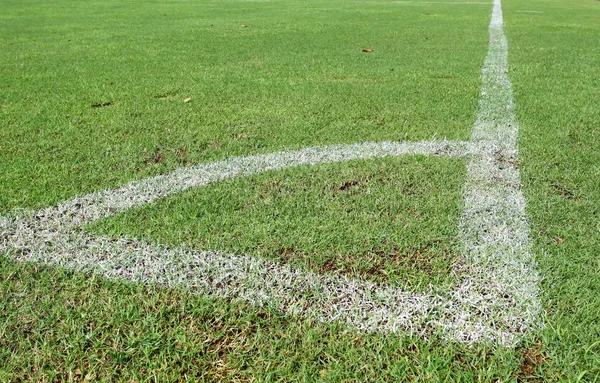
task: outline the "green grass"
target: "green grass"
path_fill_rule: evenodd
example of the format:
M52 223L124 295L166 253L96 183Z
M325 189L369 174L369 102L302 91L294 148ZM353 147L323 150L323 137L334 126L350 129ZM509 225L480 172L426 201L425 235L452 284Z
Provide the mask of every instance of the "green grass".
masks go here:
M340 326L303 320L250 306L211 300L179 291L152 289L137 285L106 281L101 279L38 266L18 264L0 258L0 335L0 381L85 381L150 381L168 382L183 381L386 381L415 380L424 382L449 380L484 381L507 380L518 375L520 366L527 359L522 350L478 348L474 350L435 339L428 343L422 339L391 335L359 333Z
M169 245L188 244L195 248L227 251L237 254L248 254L295 265L312 271L342 274L378 282L385 282L422 292L432 285L443 285L447 287L452 284L451 271L458 249L456 241L458 222L462 208L462 186L464 182L465 161L456 159L417 157L369 160L289 169L219 183L180 194L145 208L130 211L92 225L93 231L118 237L128 236Z
M409 5L378 1L235 2L231 1L154 1L136 2L59 0L51 2L3 0L0 11L0 214L20 207L42 207L85 193L190 164L243 154L320 144L390 139L468 138L476 110L481 66L486 53L490 5ZM548 315L545 328L531 335L516 349L458 345L433 337L428 340L403 335L363 334L339 325L324 324L238 303L213 300L181 290L164 290L12 261L0 256L0 381L343 381L600 381L600 261L600 167L599 50L600 2L593 0L503 0L505 30L509 44L510 72L520 126L520 167L542 283L543 303ZM365 271L370 249L384 237L398 239L405 254L435 236L444 238L429 255L442 262L433 269L442 285L447 277L444 246L456 231L457 187L462 181L461 160L412 158L302 168L215 184L100 223L102 230L115 234L126 232L157 241L251 251L270 257L280 247L260 241L261 234L312 255L289 261L318 271L318 261L333 259L343 272L379 280ZM405 275L420 289L428 276L416 263L397 270L393 259L380 267L393 269L397 283ZM368 217L370 211L394 207L405 226L398 233L388 216ZM335 190L351 180L366 180L369 175L377 175L344 191ZM421 226L409 219L414 212L426 218ZM330 227L340 225L341 238L331 238ZM387 194L398 186L417 194ZM223 195L219 205L198 205ZM359 204L361 209L343 209L346 204ZM357 261L338 256L342 249ZM224 206L227 214L216 214L217 206ZM213 220L199 213L212 211ZM293 222L298 215L309 221Z
M479 94L479 70L486 53L488 7L467 8L454 6L409 7L385 2L309 1L246 2L242 1L149 1L137 2L60 0L52 2L18 1L0 3L0 34L2 41L0 80L0 212L23 207L43 207L73 196L175 168L185 164L243 154L328 143L352 143L360 140L455 138L468 138ZM372 53L361 52L368 47Z
M587 381L600 381L600 270L600 166L600 107L600 47L597 40L600 35L600 2L589 0L567 1L556 0L551 2L541 1L507 1L505 9L507 23L506 32L510 46L511 76L516 94L517 114L520 124L522 177L532 223L532 235L542 277L545 307L549 315L546 329L540 335L540 341L552 367L548 373L565 379ZM543 14L516 13L518 10L540 10Z

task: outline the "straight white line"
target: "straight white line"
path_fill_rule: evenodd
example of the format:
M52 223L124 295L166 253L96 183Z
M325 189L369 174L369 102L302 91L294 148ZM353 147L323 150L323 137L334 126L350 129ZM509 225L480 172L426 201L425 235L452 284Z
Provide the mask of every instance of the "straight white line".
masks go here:
M158 284L165 287L183 287L204 295L229 299L237 299L261 306L269 306L291 314L309 316L326 322L340 321L366 331L402 331L421 334L431 331L433 326L426 323L431 312L438 311L440 306L449 305L441 298L425 294L415 294L392 288L381 287L369 282L349 279L343 276L321 275L303 271L250 256L241 256L218 252L202 251L181 247L169 248L128 239L95 238L80 232L71 232L68 236L52 237L33 233L30 237L21 232L18 238L22 243L17 243L17 237L12 241L13 257L20 261L31 261L64 267L76 271L93 272L107 278L120 278L142 283Z
M542 312L539 296L539 277L529 241L529 230L527 219L525 199L521 190L520 174L517 161L518 125L515 118L512 87L508 75L508 44L502 28L502 12L500 0L495 0L489 29L490 37L489 51L482 70L482 88L478 112L470 141L491 149L469 159L465 187L465 206L461 226L461 241L464 245L466 257L462 266L472 273L457 292L456 300L466 299L465 305L472 305L473 299L464 293L470 292L474 296L485 297L488 305L479 305L479 309L487 313L491 320L496 320L516 332L524 332L541 324Z

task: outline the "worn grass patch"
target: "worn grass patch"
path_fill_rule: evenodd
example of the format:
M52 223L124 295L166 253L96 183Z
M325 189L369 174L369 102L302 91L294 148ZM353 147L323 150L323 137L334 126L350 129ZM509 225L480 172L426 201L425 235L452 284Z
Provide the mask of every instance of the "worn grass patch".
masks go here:
M90 230L114 236L131 236L169 245L184 243L196 248L252 255L288 263L321 273L341 273L373 281L397 284L412 289L424 289L431 285L448 285L452 283L451 270L458 248L456 239L458 222L461 212L465 165L463 160L417 156L366 160L294 168L226 181L182 193L146 207L93 223Z

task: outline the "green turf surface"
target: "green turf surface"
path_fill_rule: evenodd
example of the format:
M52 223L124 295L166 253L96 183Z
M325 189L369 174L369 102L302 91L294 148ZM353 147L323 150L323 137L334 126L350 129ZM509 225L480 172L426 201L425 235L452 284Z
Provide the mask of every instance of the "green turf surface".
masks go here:
M128 180L171 170L184 164L256 152L329 143L352 143L365 140L410 140L438 138L468 138L477 104L480 68L486 52L489 7L433 6L408 7L387 2L307 1L248 2L244 1L77 1L29 2L5 0L0 5L0 163L0 212L23 207L43 207L79 194L112 186Z
M150 2L6 1L0 3L0 213L19 207L41 207L88 192L192 163L241 154L324 143L382 139L467 138L475 115L481 65L487 49L487 27L491 5L402 5L389 2ZM434 337L428 340L400 335L364 334L336 325L327 325L241 304L208 299L179 290L162 290L0 259L0 381L292 381L600 381L600 263L600 188L599 60L600 2L593 0L503 0L505 30L509 44L510 72L520 126L520 165L536 254L542 278L543 304L549 315L544 330L533 334L515 349L456 345ZM452 160L428 159L426 166L415 169L422 160L411 158L400 180L414 178L428 189L425 200L404 200L418 211L443 219L429 204L436 192L453 193L459 172ZM310 180L310 170L290 170L290 199L277 199L278 206L294 208L294 201L314 200L335 211L334 199L318 201L317 192L346 181L324 173ZM197 199L246 180L238 180L178 196L127 216L141 218L141 211L151 217L169 206L185 214L164 216L194 232L200 223L191 216ZM252 201L253 210L265 206L257 193L260 183L246 190L232 201ZM171 229L155 235L164 240L181 241ZM363 189L359 195L344 195L345 201L368 201ZM283 180L276 174L256 176L259 180ZM222 223L242 217L232 210ZM307 190L293 188L303 181L312 183ZM451 225L441 224L441 235L451 232ZM371 187L383 193L387 186L377 183ZM261 230L267 223L247 220ZM243 245L255 249L257 242L247 241ZM421 232L411 232L415 239L425 238ZM383 170L387 162L373 161ZM334 165L331 169L347 169L347 165ZM449 189L437 191L439 181Z
M566 1L562 0L544 1L505 1L506 32L509 42L509 59L511 63L511 77L515 91L518 118L521 124L520 137L521 148L520 159L523 182L531 219L532 235L543 281L544 305L549 315L546 329L540 335L540 340L547 358L551 361L547 376L557 376L574 381L600 381L600 375L600 149L600 46L598 42L600 34L600 2L591 0ZM516 12L525 10L535 10L543 12L537 14Z
M521 365L528 366L527 355L535 355L535 351L498 349L481 347L473 350L433 338L431 342L403 336L359 333L341 326L303 320L250 306L210 300L180 291L153 289L131 284L108 282L102 279L36 266L17 264L0 259L0 315L2 336L0 342L0 380L57 381L110 381L153 381L166 382L189 381L330 381L393 381L412 380L425 382L438 381L506 381L519 375Z
M458 249L456 237L462 206L462 186L464 182L465 164L464 160L415 156L350 162L288 169L219 183L180 194L144 208L132 211L92 224L92 231L117 237L128 236L169 245L187 244L195 248L226 251L237 254L248 254L291 264L316 272L344 274L377 282L385 282L411 290L424 291L431 285L452 285L451 271Z

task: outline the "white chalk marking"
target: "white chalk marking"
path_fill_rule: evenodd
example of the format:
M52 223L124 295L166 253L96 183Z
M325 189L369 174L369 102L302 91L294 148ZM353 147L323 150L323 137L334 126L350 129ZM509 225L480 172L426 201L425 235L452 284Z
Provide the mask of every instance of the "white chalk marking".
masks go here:
M517 162L518 125L515 118L512 87L508 75L508 44L502 28L502 12L500 0L495 0L489 29L490 41L489 51L482 70L482 88L478 112L470 141L489 149L480 156L472 156L467 166L467 177L465 187L465 205L461 228L461 241L465 247L464 267L470 270L469 275L457 291L456 300L467 298L466 306L473 303L472 297L485 297L489 304L486 310L511 328L517 328L523 332L537 325L543 314L539 300L539 277L529 241L529 230L525 208L526 204L521 189L520 174Z
M448 141L385 143L366 143L354 145L339 145L245 157L183 169L167 175L134 182L121 188L88 195L54 207L41 210L26 217L14 217L2 232L3 248L8 249L16 260L55 265L79 271L93 272L108 278L124 278L132 281L158 284L171 287L184 286L206 295L242 300L261 305L270 305L289 313L308 315L326 322L339 321L365 331L402 331L426 336L440 329L439 317L443 323L457 319L454 302L433 291L417 294L358 280L337 276L324 276L294 269L288 265L280 265L250 256L198 250L181 247L171 249L130 239L96 238L80 230L87 223L148 202L172 193L223 179L244 176L267 170L281 169L293 166L369 158L417 154L453 156L477 156L484 150L477 144ZM513 339L511 333L478 323L476 339L497 339L502 342Z
M170 174L133 182L120 188L90 194L38 212L0 218L0 251L6 251L16 260L37 262L100 274L108 278L124 278L132 281L170 286L186 286L200 293L276 307L286 312L314 317L326 322L339 321L366 331L402 331L426 336L441 329L448 338L468 342L489 340L506 345L513 345L520 334L535 326L542 313L538 299L538 279L529 243L524 199L520 189L519 171L515 164L517 128L514 116L511 86L507 76L507 44L503 33L500 0L495 0L490 27L490 47L482 72L482 94L476 122L470 142L450 141L364 143L351 145L336 145L243 157L181 169ZM461 236L465 249L464 256L454 269L460 283L452 292L429 291L417 294L341 276L323 276L243 255L236 255L177 247L172 249L129 239L96 238L84 233L82 228L92 221L143 205L177 192L226 179L295 166L404 155L410 154L461 156L469 158L465 194L465 209L461 225Z
M257 305L267 305L291 314L306 315L326 322L340 321L366 331L403 331L419 334L435 331L434 325L428 323L427 319L449 303L442 298L425 294L416 294L403 291L341 276L316 274L295 269L288 265L281 265L249 256L241 256L218 252L200 251L183 247L169 248L128 239L95 238L80 232L72 232L68 235L55 235L21 231L17 237L10 239L14 258L21 261L31 261L60 266L77 271L93 272L107 278L120 278L143 283L155 283L167 287L182 287L189 288L198 293L226 299L238 299Z

